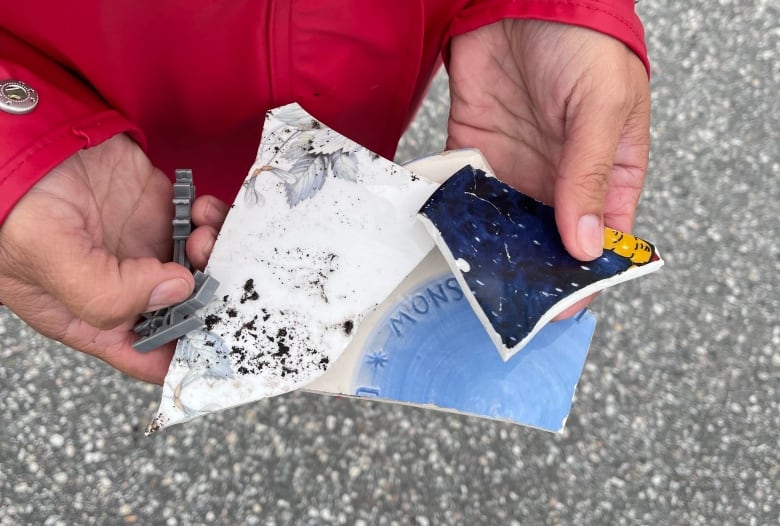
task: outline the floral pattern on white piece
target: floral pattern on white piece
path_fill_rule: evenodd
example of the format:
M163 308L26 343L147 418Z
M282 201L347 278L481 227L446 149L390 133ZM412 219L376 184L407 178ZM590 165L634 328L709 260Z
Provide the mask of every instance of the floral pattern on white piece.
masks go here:
M433 247L433 242L415 216L419 208L438 186L369 151L324 125L295 103L267 112L258 156L236 198L215 245L206 271L221 282L213 300L199 313L206 326L180 339L164 384L161 404L148 433L211 412L299 389L323 374L347 347L360 323L418 264Z

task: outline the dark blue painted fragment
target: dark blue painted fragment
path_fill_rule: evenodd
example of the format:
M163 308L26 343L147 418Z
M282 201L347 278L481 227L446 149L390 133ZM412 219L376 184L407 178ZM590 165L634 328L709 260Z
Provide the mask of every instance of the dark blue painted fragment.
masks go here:
M629 259L605 250L603 256L593 261L583 262L571 257L564 247L555 223L553 208L536 201L480 170L467 166L450 177L429 199L419 211L435 225L454 258L464 262L462 275L471 292L506 347L511 349L528 336L545 313L568 296L591 284L624 271L632 265Z

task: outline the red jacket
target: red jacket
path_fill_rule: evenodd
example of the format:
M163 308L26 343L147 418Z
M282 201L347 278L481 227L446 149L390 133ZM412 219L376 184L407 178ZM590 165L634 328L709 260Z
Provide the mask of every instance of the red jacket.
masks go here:
M0 224L27 189L55 166L81 148L93 146L120 132L129 133L145 150L154 164L170 175L175 168L193 168L199 191L231 201L255 156L265 110L295 100L328 125L390 159L399 140L421 100L450 38L503 18L535 18L586 26L621 40L647 63L642 27L634 12L634 0L397 0L389 3L360 0L234 0L228 3L202 0L42 0L23 2L0 0L0 82L9 79L24 81L39 92L38 106L28 114L16 115L0 111Z

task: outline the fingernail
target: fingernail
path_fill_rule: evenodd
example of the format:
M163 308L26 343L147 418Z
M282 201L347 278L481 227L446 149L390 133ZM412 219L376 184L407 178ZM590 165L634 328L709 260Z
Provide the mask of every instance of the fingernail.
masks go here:
M188 282L183 279L177 278L162 283L157 286L150 295L148 311L154 311L184 301L190 294Z
M586 214L579 219L577 227L577 241L580 248L592 259L600 257L603 251L604 233L601 221L595 214Z
M224 221L224 217L222 211L217 207L210 203L207 203L206 210L205 208L204 215L208 223L213 225L220 224Z
M215 239L210 237L207 241L203 243L202 250L203 260L207 262L209 259L212 251L215 244Z

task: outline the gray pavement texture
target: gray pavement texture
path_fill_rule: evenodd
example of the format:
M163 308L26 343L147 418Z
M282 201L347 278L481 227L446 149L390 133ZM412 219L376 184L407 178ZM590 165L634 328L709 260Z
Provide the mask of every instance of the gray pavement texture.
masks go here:
M142 432L158 400L158 389L130 380L103 365L38 336L5 311L0 318L0 525L33 524L348 524L352 525L397 524L780 524L780 336L778 286L780 271L780 4L775 0L670 1L644 0L638 4L646 26L653 65L653 146L649 176L635 231L659 244L668 265L659 273L605 292L592 306L600 321L566 431L559 435L484 420L387 405L295 393L206 417L145 439ZM448 99L445 76L440 76L398 153L401 161L443 148Z

